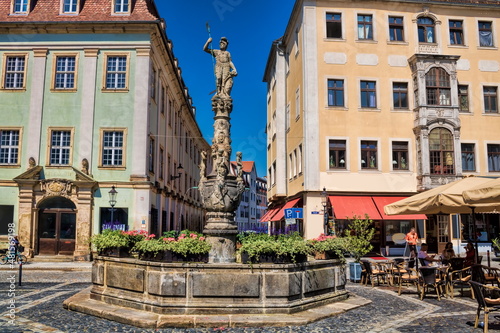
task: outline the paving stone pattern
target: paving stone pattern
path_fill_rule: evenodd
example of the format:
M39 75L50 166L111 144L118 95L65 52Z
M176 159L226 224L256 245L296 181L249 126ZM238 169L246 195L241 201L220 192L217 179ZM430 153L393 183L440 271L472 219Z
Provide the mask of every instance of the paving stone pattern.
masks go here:
M22 287L16 284L15 291L16 316L13 326L5 315L8 314L9 299L8 295L11 284L6 279L14 273L10 271L0 271L0 333L43 332L90 332L94 333L117 332L129 333L134 332L260 332L372 332L482 332L482 329L475 329L466 323L474 320L477 303L468 296L443 299L439 302L432 292L422 302L414 289L405 289L403 295L398 296L396 288L383 286L371 288L348 282L347 289L352 292L352 297L360 296L373 301L369 305L311 324L298 327L242 328L230 329L226 328L194 329L142 329L63 309L61 302L90 285L90 271L51 271L35 270L24 272ZM490 326L490 331L500 331L498 326ZM495 318L490 315L490 321L495 323Z

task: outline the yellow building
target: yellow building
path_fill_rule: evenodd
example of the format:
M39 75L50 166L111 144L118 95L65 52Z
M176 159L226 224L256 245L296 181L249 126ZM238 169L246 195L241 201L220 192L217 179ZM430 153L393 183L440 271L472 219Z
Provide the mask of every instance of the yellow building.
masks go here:
M336 232L342 231L343 220L368 213L377 228L375 243L383 249L395 246L392 235L405 233L416 224L420 237L431 243L431 250L438 250L449 240L457 245L471 237L471 221L465 216L408 216L390 217L383 214L384 205L424 190L470 175L500 177L500 120L498 108L498 91L500 84L500 6L498 1L487 0L461 1L347 1L339 0L309 1L297 0L283 36L273 43L263 79L268 83L267 106L268 160L268 198L272 207L284 207L285 203L300 197L303 209L303 231L306 238L313 238L325 231L324 201L330 222L335 218ZM485 214L479 223L483 245L500 232L498 214ZM328 200L321 200L324 187Z

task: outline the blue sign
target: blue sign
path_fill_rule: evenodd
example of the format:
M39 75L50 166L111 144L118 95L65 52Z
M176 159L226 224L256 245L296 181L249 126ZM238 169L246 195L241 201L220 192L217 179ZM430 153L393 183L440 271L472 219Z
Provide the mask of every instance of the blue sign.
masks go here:
M284 209L284 214L286 219L298 218L301 219L303 218L303 208L287 208L289 209Z

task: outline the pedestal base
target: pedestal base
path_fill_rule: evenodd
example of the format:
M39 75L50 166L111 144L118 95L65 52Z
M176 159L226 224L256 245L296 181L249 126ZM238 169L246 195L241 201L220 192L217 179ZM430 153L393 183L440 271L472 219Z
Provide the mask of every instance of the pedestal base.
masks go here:
M204 232L207 238L207 242L211 244L211 249L209 253L209 263L236 263L235 247L237 230L209 230L205 229Z

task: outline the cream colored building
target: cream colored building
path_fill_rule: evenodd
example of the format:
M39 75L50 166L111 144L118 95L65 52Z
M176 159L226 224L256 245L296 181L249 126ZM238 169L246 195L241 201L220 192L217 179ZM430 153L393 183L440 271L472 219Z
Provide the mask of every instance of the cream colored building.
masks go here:
M399 199L469 175L500 177L500 116L498 108L498 92L500 84L500 7L497 0L463 1L459 4L446 1L311 1L297 0L283 36L273 43L265 72L264 81L268 83L267 106L268 158L268 198L272 207L279 207L293 199L302 198L304 233L307 238L315 237L325 230L321 191L325 188L329 198L327 208L330 221L334 216L337 232L342 230L342 220L369 213L377 228L375 243L383 248L393 243L392 235L405 232L416 224L419 234L439 250L447 240L458 245L470 236L470 224L466 216L427 217L419 216L388 217L383 214L383 205ZM499 233L498 214L486 214L479 223L483 245Z

